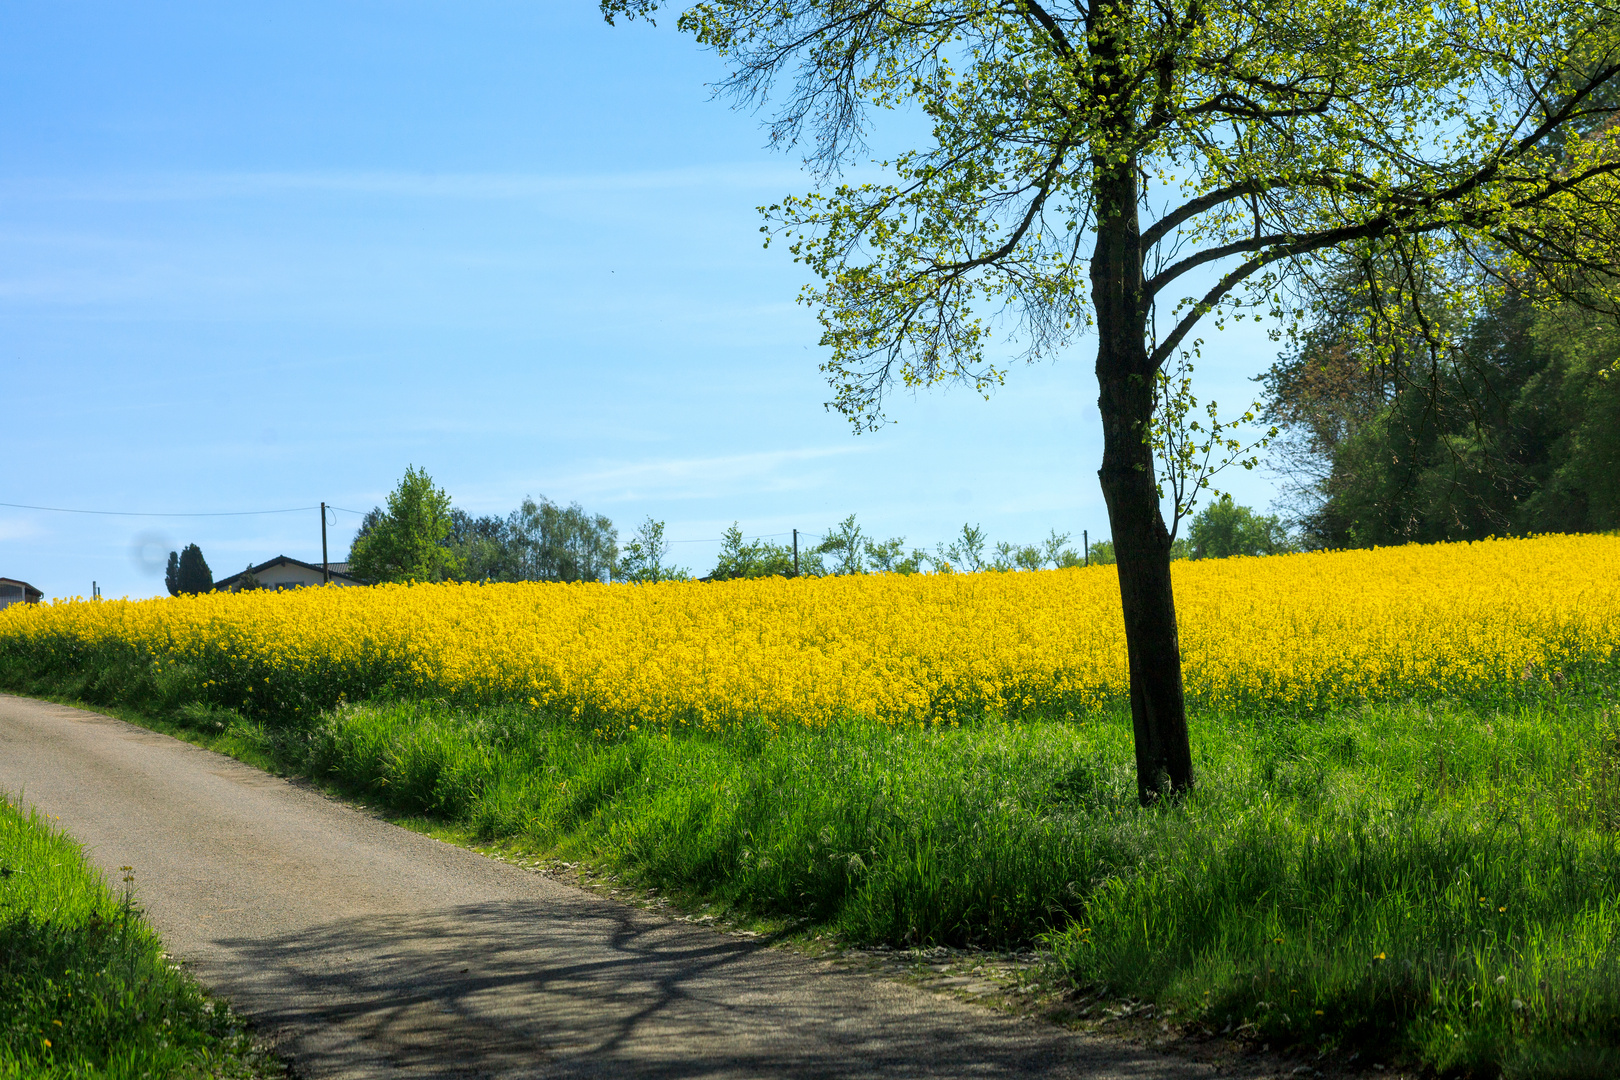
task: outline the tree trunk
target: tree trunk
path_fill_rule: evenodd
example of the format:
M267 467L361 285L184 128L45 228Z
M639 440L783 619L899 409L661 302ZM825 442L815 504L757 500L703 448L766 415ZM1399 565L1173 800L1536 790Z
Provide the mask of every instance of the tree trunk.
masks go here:
M1155 372L1150 366L1145 333L1149 313L1142 280L1135 165L1104 164L1095 171L1099 237L1090 269L1099 338L1097 368L1104 439L1103 463L1099 475L1108 510L1117 562L1129 660L1130 689L1139 791L1144 806L1165 794L1189 791L1193 782L1170 563L1170 539L1159 508L1152 449L1145 436L1152 417Z
M1098 359L1104 424L1104 465L1098 472L1108 509L1117 563L1129 661L1130 690L1139 793L1144 806L1165 793L1189 790L1193 781L1174 599L1170 571L1170 540L1160 512L1150 452L1135 421L1149 415L1138 399L1148 397L1129 377L1102 377L1103 359Z

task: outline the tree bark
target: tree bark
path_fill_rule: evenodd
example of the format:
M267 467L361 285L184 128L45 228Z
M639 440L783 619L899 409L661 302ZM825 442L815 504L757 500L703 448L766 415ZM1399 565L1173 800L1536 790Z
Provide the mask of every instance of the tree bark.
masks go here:
M1098 218L1097 244L1090 270L1099 337L1097 368L1105 449L1099 476L1108 510L1117 563L1129 661L1130 691L1140 800L1146 806L1164 795L1189 791L1193 781L1170 562L1170 539L1160 511L1152 448L1146 437L1152 416L1155 371L1150 364L1146 339L1148 308L1142 276L1135 162L1099 163L1095 171Z
M1165 794L1189 791L1193 782L1188 729L1186 720L1178 632L1170 570L1170 539L1160 512L1149 450L1135 421L1149 415L1138 399L1145 396L1130 377L1103 376L1104 358L1099 358L1100 406L1104 420L1104 463L1099 475L1109 514L1117 562L1128 655L1133 728L1140 798L1145 806Z

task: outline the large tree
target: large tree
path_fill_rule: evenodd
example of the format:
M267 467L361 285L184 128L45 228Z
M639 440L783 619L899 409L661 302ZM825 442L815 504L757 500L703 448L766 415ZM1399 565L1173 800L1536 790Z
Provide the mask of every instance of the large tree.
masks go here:
M753 107L774 99L768 131L778 145L805 145L819 188L769 208L767 225L820 280L803 295L821 314L834 407L864 428L880 423L885 392L958 380L984 391L1000 382L1008 357L1045 358L1088 329L1095 333L1104 451L1099 475L1118 556L1140 791L1144 802L1192 784L1166 523L1152 437L1168 371L1197 350L1197 325L1253 316L1286 319L1307 309L1311 276L1331 260L1347 258L1411 285L1402 296L1456 306L1483 250L1524 280L1563 288L1566 268L1615 266L1617 145L1609 87L1620 68L1615 0L1046 0L707 0L684 11L679 23L729 66L721 88ZM838 173L863 153L871 116L891 107L925 119L929 132L852 183ZM660 0L601 0L605 16L651 16ZM1422 333L1433 313L1404 303L1397 313ZM1017 345L991 347L999 325Z
M409 466L396 489L387 498L386 510L367 515L361 531L352 544L348 560L351 574L372 583L436 582L456 575L460 568L456 553L445 545L453 526L451 500L444 490L437 487L428 473Z

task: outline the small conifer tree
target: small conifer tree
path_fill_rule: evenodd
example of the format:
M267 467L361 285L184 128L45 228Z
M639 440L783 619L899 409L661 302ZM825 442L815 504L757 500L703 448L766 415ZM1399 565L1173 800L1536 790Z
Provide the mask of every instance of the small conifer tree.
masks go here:
M213 587L212 573L197 544L188 544L180 553L177 562L177 587L179 593L194 595L212 591Z

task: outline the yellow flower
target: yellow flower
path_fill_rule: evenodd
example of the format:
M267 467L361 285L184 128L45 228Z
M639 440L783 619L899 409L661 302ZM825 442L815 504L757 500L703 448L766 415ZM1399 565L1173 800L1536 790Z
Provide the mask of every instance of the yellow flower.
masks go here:
M893 724L957 723L988 715L1005 720L1078 717L1128 697L1128 672L1116 570L1101 566L1057 571L625 585L578 584L422 585L11 606L0 611L0 651L45 654L108 646L134 650L142 662L207 670L211 698L351 699L380 684L450 701L520 703L612 733L633 724L725 728L741 724L821 726L850 713ZM1224 708L1254 702L1301 707L1414 695L1461 694L1501 685L1562 680L1573 665L1611 662L1620 631L1620 536L1553 537L1178 563L1173 567L1186 688L1191 701Z

